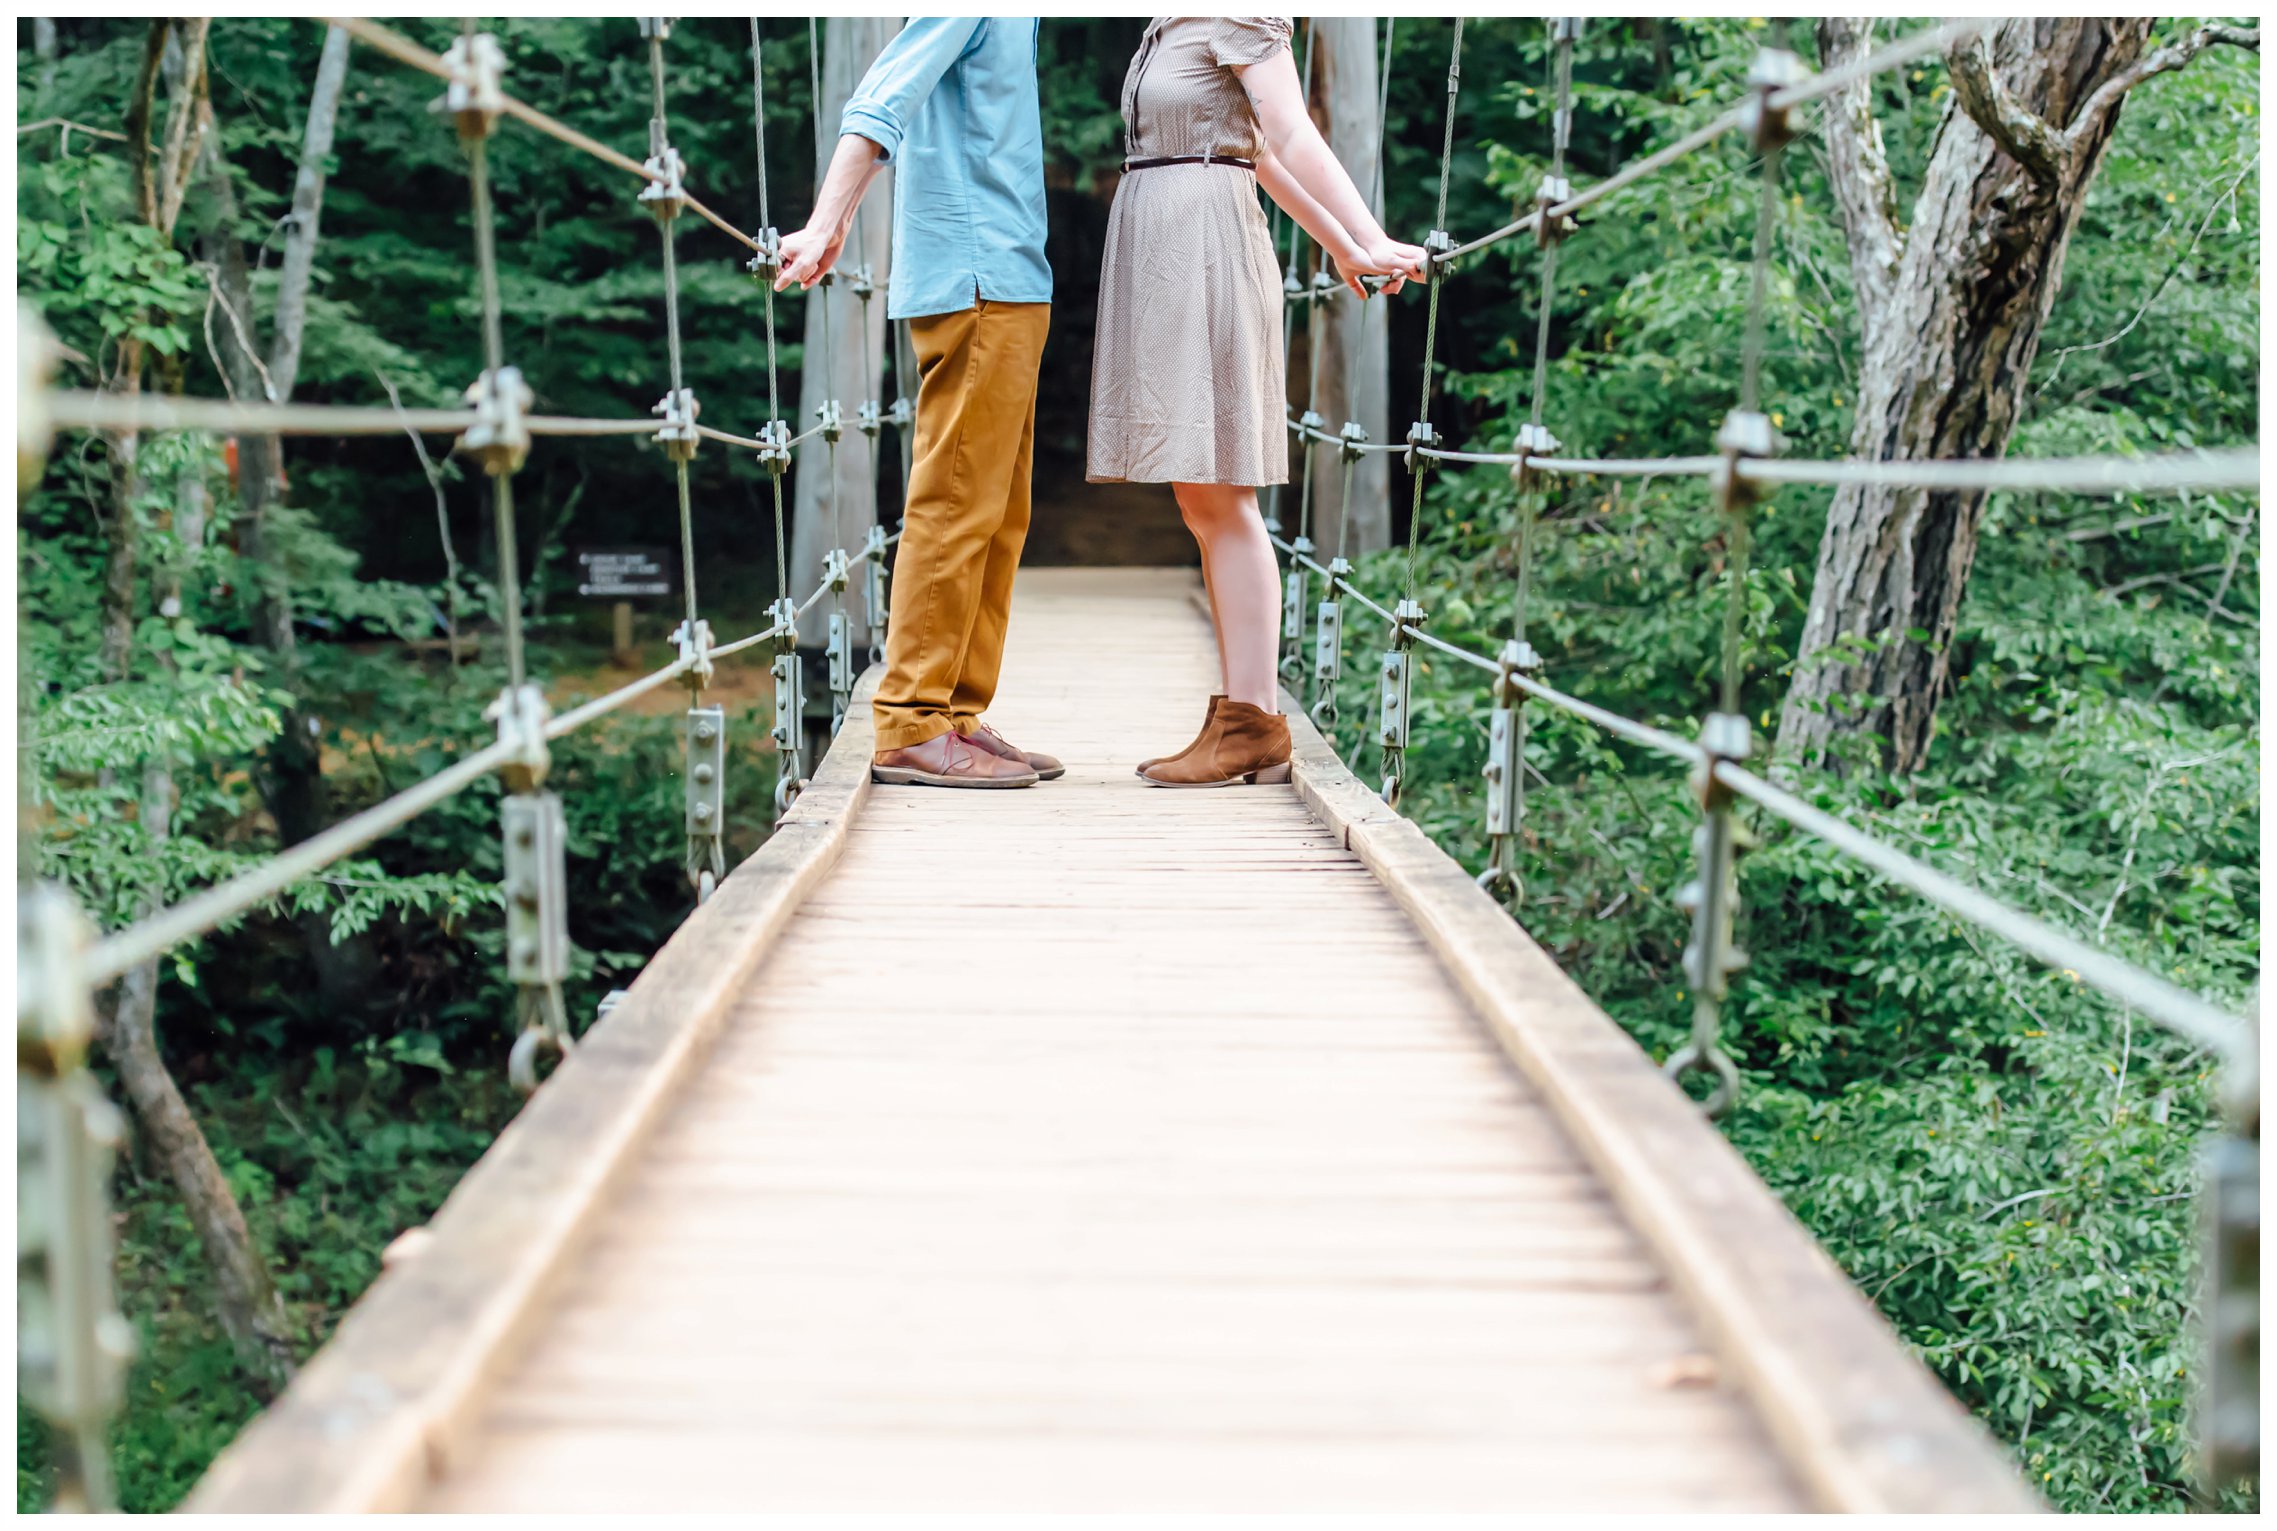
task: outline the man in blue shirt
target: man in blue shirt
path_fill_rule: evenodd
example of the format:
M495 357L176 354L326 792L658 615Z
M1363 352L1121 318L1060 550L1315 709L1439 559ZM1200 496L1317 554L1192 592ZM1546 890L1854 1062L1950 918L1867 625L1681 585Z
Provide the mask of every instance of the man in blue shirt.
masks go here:
M1035 396L1051 298L1036 61L1037 18L913 18L877 58L843 111L839 141L806 228L783 236L777 288L810 287L834 266L862 195L883 164L897 165L888 316L907 321L920 372L913 468L891 592L885 671L874 700L876 781L958 787L1020 788L1064 773L1058 760L1012 747L981 719L997 688L1015 573L1029 522Z

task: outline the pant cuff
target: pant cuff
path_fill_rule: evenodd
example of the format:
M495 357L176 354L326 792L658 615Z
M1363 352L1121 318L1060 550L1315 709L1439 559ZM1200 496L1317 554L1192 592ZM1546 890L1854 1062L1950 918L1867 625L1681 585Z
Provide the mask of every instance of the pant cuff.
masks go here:
M899 715L874 715L875 751L880 752L915 747L951 731L954 725L951 719L941 714Z

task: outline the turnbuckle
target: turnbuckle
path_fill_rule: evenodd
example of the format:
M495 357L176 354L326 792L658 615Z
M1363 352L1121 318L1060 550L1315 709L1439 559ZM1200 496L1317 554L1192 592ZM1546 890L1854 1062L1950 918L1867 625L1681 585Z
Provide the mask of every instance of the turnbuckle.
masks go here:
M454 445L454 452L476 458L486 474L494 477L519 471L532 445L526 417L534 405L534 394L517 368L509 366L485 370L464 394L464 402L472 408L477 417Z
M501 81L506 58L494 34L480 33L456 38L441 57L447 80L446 91L437 106L453 118L463 142L485 139L493 130L506 105Z
M1693 930L1681 963L1694 997L1694 1021L1691 1039L1664 1063L1663 1073L1675 1082L1696 1071L1713 1072L1717 1082L1701 1108L1712 1119L1722 1116L1736 1100L1739 1083L1737 1066L1719 1044L1720 1011L1729 989L1730 977L1745 967L1748 955L1734 943L1733 928L1738 895L1736 868L1738 852L1745 848L1745 832L1734 817L1732 792L1717 779L1716 767L1745 761L1751 753L1751 728L1744 715L1718 712L1707 715L1698 738L1702 754L1691 781L1704 816L1693 837L1698 874L1676 894L1676 906L1692 916Z
M1390 632L1390 647L1382 653L1379 671L1379 738L1383 778L1380 795L1387 805L1397 807L1403 787L1404 753L1409 743L1411 715L1412 649L1415 629L1427 618L1422 606L1411 597L1403 597L1396 606Z
M1525 725L1522 703L1525 694L1517 678L1536 674L1541 669L1541 657L1524 639L1507 640L1499 657L1487 757L1482 772L1486 785L1486 831L1489 842L1489 866L1475 879L1484 892L1505 897L1513 907L1523 901L1523 885L1515 866L1516 840L1524 820L1523 762Z
M693 460L701 441L695 424L700 412L700 404L692 389L682 387L670 391L652 408L651 413L661 416L663 422L654 438L662 447L667 458L675 462L687 462Z

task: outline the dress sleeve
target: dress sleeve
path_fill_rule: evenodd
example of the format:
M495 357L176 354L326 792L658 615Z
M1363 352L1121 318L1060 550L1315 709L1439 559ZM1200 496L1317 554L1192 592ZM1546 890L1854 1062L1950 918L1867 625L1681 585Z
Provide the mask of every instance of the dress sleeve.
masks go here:
M1294 25L1290 18L1268 17L1225 17L1213 19L1210 46L1214 61L1222 67L1241 68L1264 61L1276 51L1289 46Z

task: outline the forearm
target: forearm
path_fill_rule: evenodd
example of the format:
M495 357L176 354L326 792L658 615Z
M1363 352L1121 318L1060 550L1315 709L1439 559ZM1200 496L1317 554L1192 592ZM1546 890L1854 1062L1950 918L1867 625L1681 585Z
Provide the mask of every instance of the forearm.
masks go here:
M1343 167L1308 118L1284 133L1288 143L1273 142L1272 152L1288 179L1361 245L1379 244L1387 237Z
M816 199L807 227L830 234L834 239L843 238L868 187L882 164L880 147L863 135L850 133L840 137Z
M1353 249L1353 237L1346 227L1315 199L1276 157L1268 153L1256 161L1256 174L1260 185L1271 199L1281 208L1332 257L1343 257Z

